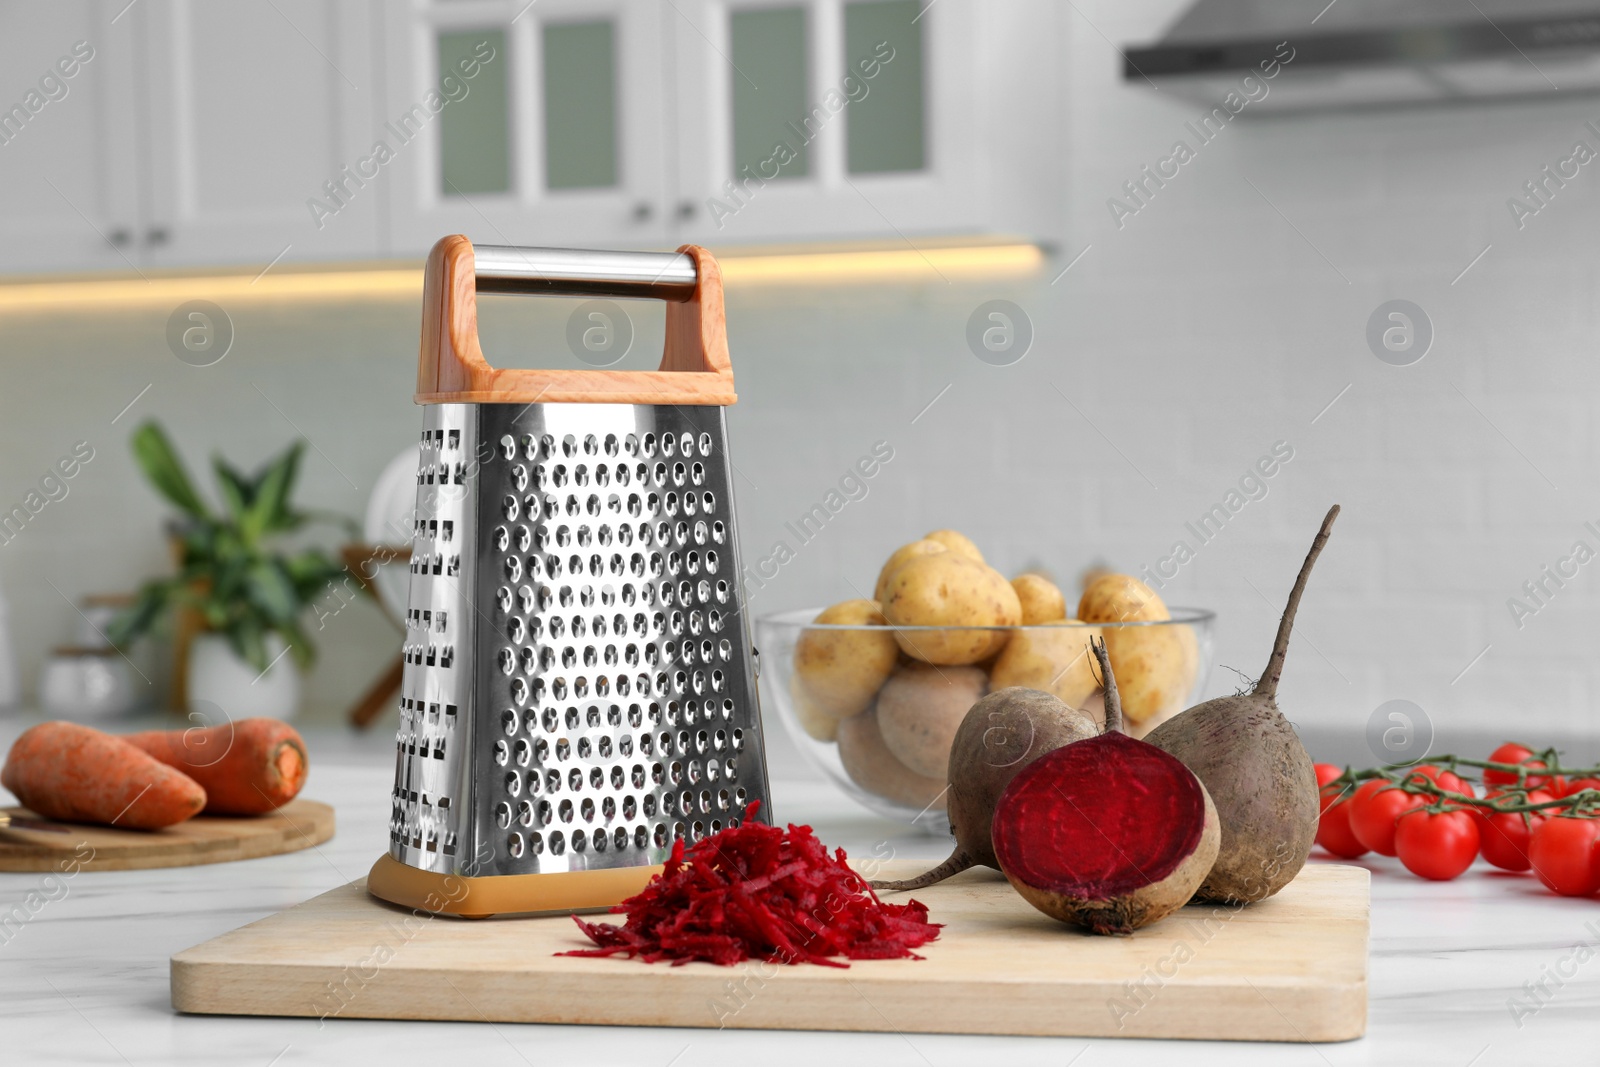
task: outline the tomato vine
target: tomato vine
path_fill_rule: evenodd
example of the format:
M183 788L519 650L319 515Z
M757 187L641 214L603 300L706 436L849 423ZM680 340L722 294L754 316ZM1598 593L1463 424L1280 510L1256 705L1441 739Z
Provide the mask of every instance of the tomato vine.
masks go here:
M1375 779L1386 779L1406 793L1434 798L1423 809L1433 814L1449 810L1473 809L1487 815L1538 813L1548 815L1588 817L1600 816L1600 789L1586 787L1569 795L1546 801L1531 801L1528 794L1548 790L1551 781L1600 778L1600 767L1567 767L1560 763L1559 752L1553 748L1531 753L1527 759L1517 763L1475 759L1448 754L1412 762L1361 769L1346 766L1341 774L1322 786L1321 794L1333 804L1348 799L1362 783ZM1420 768L1433 768L1458 774L1463 767L1514 778L1511 782L1484 783L1495 795L1482 797L1443 787Z

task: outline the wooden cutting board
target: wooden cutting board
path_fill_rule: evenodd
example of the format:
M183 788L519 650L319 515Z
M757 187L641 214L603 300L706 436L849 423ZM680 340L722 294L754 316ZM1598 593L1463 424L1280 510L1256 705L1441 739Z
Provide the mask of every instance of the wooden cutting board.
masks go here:
M946 927L920 960L858 961L846 969L750 963L733 968L553 956L586 944L569 917L491 919L475 922L412 912L370 898L360 880L173 956L171 963L172 1002L178 1011L225 1014L672 1026L1336 1042L1361 1036L1366 1026L1369 874L1358 867L1312 864L1275 898L1243 909L1194 905L1128 938L1095 937L1054 922L1029 907L995 871L975 870L915 894ZM910 877L918 864L885 864L885 877Z
M67 833L7 829L0 832L0 871L62 872L76 862L75 870L127 870L199 865L276 855L319 845L333 837L335 826L334 812L330 805L298 798L278 810L263 816L244 818L200 816L161 831L140 831L93 825L65 824ZM10 815L38 818L23 807L0 808Z

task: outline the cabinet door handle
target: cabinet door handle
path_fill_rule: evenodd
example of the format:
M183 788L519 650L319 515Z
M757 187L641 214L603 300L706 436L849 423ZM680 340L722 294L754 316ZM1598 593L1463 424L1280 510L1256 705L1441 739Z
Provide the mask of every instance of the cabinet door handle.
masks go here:
M631 214L633 221L639 223L648 222L654 213L654 205L648 201L639 201L633 206Z
M144 244L149 247L156 247L166 244L169 239L169 231L164 227L158 225L148 228L144 236Z
M697 206L694 201L686 199L679 202L676 209L676 217L680 220L687 220L694 217L697 210Z
M131 231L126 228L115 228L107 236L108 243L114 248L123 248L128 246L132 240L132 236Z

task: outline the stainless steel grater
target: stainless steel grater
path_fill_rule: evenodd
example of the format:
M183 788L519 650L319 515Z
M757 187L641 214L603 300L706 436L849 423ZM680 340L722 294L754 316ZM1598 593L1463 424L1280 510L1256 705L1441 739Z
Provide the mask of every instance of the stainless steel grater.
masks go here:
M430 911L469 915L606 906L641 888L680 838L691 842L741 821L746 803L761 800L760 819L770 819L754 660L743 604L723 406L735 401L725 339L720 272L709 252L689 246L674 255L474 246L458 235L438 242L428 260L417 402L425 404L389 847L368 878L375 896ZM667 300L667 341L661 370L655 372L494 370L484 360L477 340L475 293L481 291L658 297Z

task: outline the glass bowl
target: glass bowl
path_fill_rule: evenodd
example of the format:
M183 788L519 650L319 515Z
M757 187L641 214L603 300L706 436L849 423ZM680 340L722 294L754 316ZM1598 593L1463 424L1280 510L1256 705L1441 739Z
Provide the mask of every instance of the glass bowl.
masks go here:
M1072 622L1011 627L898 627L813 624L820 607L766 615L755 622L763 710L774 709L797 746L847 795L874 812L939 835L949 832L942 790L952 732L970 704L989 691L997 672L1003 683L1047 690L1103 721L1103 695L1088 671L1087 640L1094 634L1114 634L1108 647L1116 667L1120 642L1129 664L1117 675L1129 733L1138 737L1200 700L1212 668L1214 611L1172 606L1169 620L1104 624ZM944 631L991 630L1005 645L977 665L937 666L918 662L903 651L885 651L881 636L892 633L900 648L916 648ZM817 674L797 670L796 653L804 640L813 651L824 645L855 647L849 635L857 633L876 652L863 657L868 665L853 672L847 697L820 695ZM1172 663L1157 678L1135 677L1134 662ZM880 713L891 725L892 746L878 727ZM885 675L882 667L890 655L894 663Z

